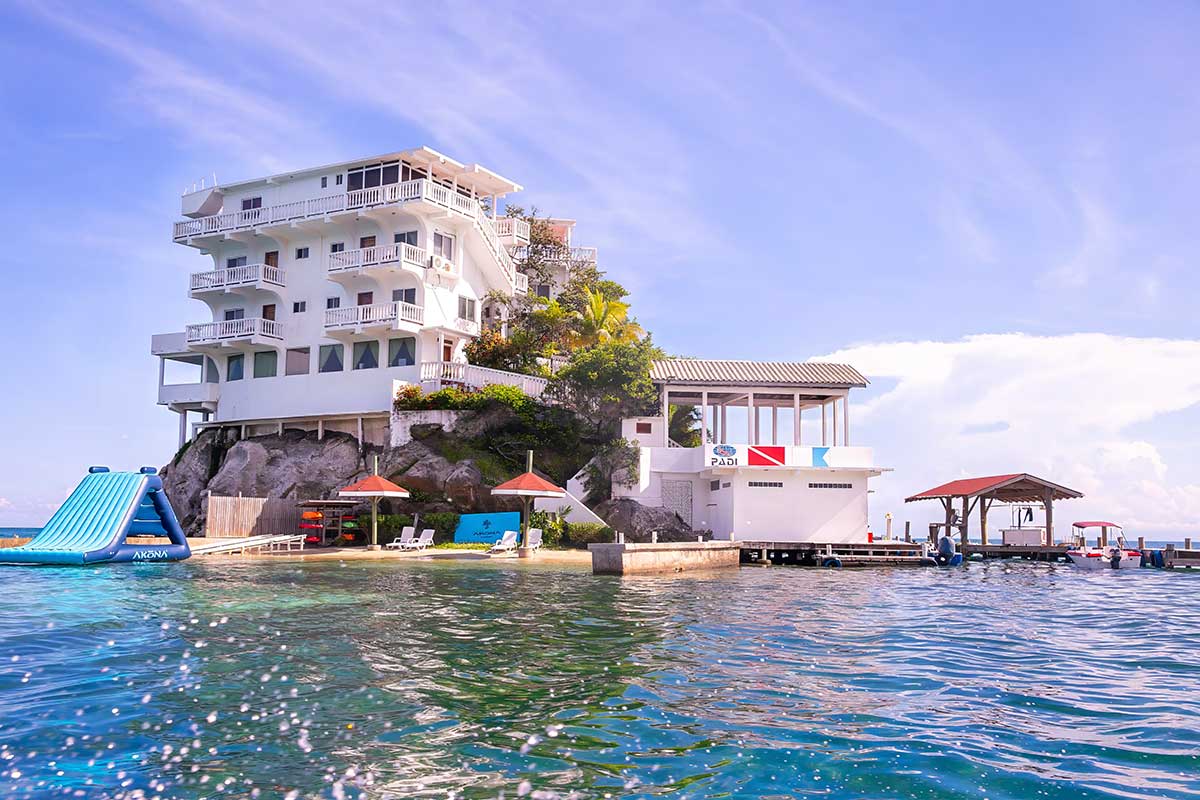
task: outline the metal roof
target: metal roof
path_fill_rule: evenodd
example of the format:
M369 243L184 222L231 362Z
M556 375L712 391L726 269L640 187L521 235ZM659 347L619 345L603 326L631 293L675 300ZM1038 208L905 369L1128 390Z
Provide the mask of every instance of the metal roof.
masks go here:
M868 380L853 367L843 364L816 362L772 362L673 358L654 362L651 366L651 379L657 383L709 385L737 385L846 388L867 386Z
M929 499L948 499L962 497L970 498L985 496L1002 502L1019 503L1031 503L1042 502L1047 490L1051 491L1054 499L1070 499L1082 497L1082 493L1050 482L1025 473L1003 475L955 480L906 498L905 502Z

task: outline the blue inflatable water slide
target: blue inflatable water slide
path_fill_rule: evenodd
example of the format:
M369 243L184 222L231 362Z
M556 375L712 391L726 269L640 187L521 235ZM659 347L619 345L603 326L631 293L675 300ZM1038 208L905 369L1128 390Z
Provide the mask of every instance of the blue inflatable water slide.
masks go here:
M153 468L145 467L139 472L113 472L105 467L90 467L89 473L38 534L26 544L12 548L0 548L0 563L74 565L144 561L177 561L190 557L189 545L165 494L161 479ZM129 536L167 537L169 545L140 545L126 543Z

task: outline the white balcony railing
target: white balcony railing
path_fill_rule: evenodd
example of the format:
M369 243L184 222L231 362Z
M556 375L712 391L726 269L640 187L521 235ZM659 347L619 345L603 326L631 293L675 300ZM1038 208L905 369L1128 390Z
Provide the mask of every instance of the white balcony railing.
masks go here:
M403 302L391 302L325 310L324 326L327 329L355 328L369 326L391 326L398 322L411 323L417 325L424 325L424 309L419 306Z
M190 405L215 404L219 400L220 388L218 383L200 382L202 383L178 384L164 384L159 386L158 393L158 404L163 405Z
M418 268L425 268L430 265L425 250L408 244L391 244L332 253L328 257L328 272L335 273L354 271L375 266L401 263Z
M454 329L472 336L478 336L480 332L480 323L473 319L459 317L454 320L453 325Z
M533 398L541 395L548 383L546 379L482 367L461 362L422 362L421 367L420 378L422 382L447 383L479 388L489 385L509 385L516 386Z
M545 248L540 254L541 259L547 261L562 261L594 263L597 261L598 251L596 247L576 247L564 248ZM522 246L513 249L513 257L519 261L529 257L530 247Z
M255 284L260 282L281 287L285 286L285 273L280 267L261 264L250 264L210 271L193 273L190 277L190 287L192 292L222 289Z
M230 212L176 222L174 226L174 239L180 240L272 225L289 223L296 220L327 216L342 212L421 201L441 207L470 220L483 239L489 251L510 284L515 283L515 269L512 257L500 241L496 228L499 221L488 216L479 202L437 182L423 178L404 182L243 211Z
M504 217L495 219L495 226L497 234L502 237L513 237L520 241L528 242L530 238L530 224L525 220L513 217Z
M256 336L278 339L282 338L282 326L278 321L259 318L245 318L239 319L189 325L185 328L188 345L216 343L250 338Z

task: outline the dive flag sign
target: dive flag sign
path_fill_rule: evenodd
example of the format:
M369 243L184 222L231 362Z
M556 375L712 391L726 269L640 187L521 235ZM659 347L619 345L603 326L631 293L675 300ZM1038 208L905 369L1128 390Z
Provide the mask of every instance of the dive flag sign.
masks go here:
M783 467L788 465L788 448L784 446L755 446L720 444L709 446L706 454L708 467L732 467L745 466L768 467Z
M786 447L780 446L748 446L747 466L786 466Z

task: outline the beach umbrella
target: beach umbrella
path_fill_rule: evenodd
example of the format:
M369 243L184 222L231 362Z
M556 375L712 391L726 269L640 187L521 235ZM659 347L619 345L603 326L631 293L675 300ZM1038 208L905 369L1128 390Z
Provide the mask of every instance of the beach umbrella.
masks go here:
M521 544L526 545L529 522L530 503L537 498L562 498L566 496L565 490L547 481L533 473L533 451L527 451L527 471L513 479L503 483L492 489L491 494L498 496L513 496L520 497L522 501L522 519Z
M375 474L339 490L338 495L344 497L366 498L371 500L372 521L370 546L375 547L377 542L377 514L379 501L383 498L396 498L405 499L410 497L410 493L402 487L378 475L378 460L376 456L375 465Z

